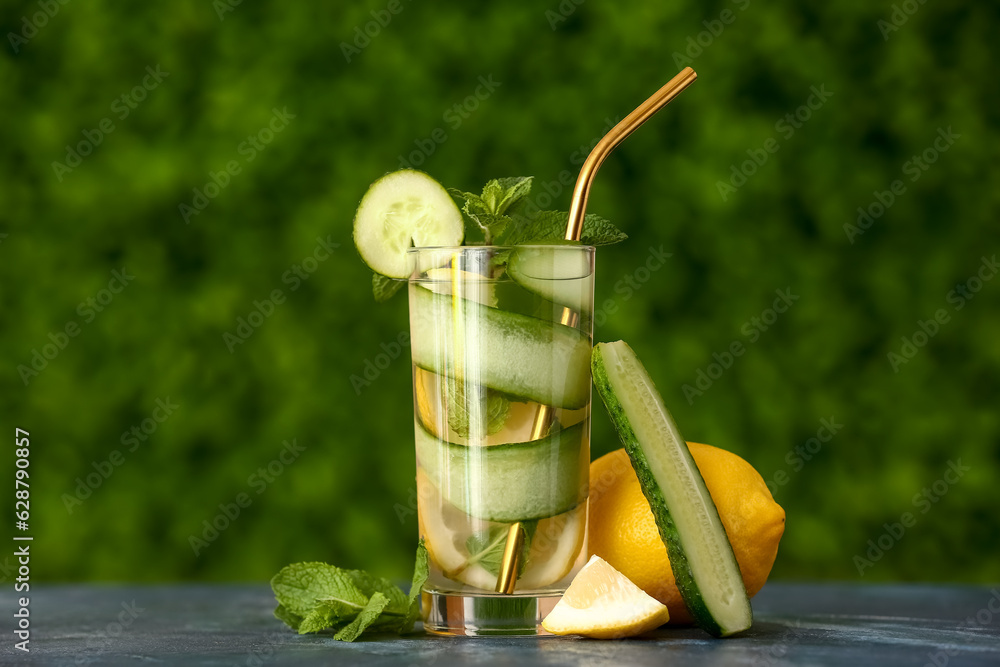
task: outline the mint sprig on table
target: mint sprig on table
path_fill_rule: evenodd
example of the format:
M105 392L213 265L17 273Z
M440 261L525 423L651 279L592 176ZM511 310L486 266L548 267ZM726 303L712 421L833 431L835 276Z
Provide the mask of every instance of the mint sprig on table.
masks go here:
M401 634L409 633L420 614L420 593L429 571L428 554L422 539L417 549L413 579L408 595L385 578L376 577L360 570L348 570L320 562L304 562L286 566L271 579L271 586L278 604L273 614L300 634L335 631L334 639L351 642L366 632L379 632Z
M409 197L406 206L413 207L414 203L435 202L434 206L412 214L410 218L400 217L402 203L390 203L402 194L386 194L386 201L380 200L379 181L371 187L376 207L375 212L362 201L355 225L355 242L360 244L358 229L370 229L372 225L381 225L379 215L393 215L397 231L400 225L420 226L426 238L427 226L436 229L439 225L438 215L458 223L458 217L464 217L469 228L480 231L485 245L526 245L564 242L564 235L569 216L568 212L541 210L529 199L534 177L507 177L488 181L479 194L449 188L446 194L438 183L423 173L404 170L381 179L385 180L396 174L409 174L406 178L414 181L405 194ZM388 276L374 269L372 284L374 297L379 302L387 301L403 286L405 279L405 246L398 245L400 238L391 239L391 250L381 247L367 253L369 257L390 256L394 267L398 264L401 269L385 270ZM624 241L628 236L609 221L593 213L585 216L580 242L587 245L608 245ZM462 204L461 212L452 204L444 204L440 199L448 194ZM494 264L500 266L507 260L505 254L494 258ZM432 209L437 212L432 218L419 217ZM370 215L361 216L363 208ZM387 186L382 192L390 192Z

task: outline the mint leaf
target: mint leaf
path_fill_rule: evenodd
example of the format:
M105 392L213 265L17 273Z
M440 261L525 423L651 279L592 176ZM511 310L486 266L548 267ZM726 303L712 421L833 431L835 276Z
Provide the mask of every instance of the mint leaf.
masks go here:
M476 213L485 213L490 212L490 208L483 200L480 196L473 193L461 191L450 187L448 191L454 198L463 200L465 202L464 209L468 214L470 210Z
M358 590L347 573L339 568L319 562L305 562L286 566L270 581L277 600L287 612L304 618L322 605L329 613L338 617L352 618L367 604L369 596Z
M421 597L422 588L429 575L429 555L423 539L421 539L418 544L415 561L414 573L408 597L409 607L408 611L398 630L401 634L409 632L420 615Z
M489 530L475 533L466 540L466 548L471 557L465 563L466 567L478 562L489 572L495 576L499 575L499 567L505 547L506 538L508 531L506 527L494 527Z
M449 191L455 197L464 200L463 212L482 230L486 244L493 243L513 221L505 212L529 193L533 177L508 177L508 178L490 180L484 187L481 196L453 189Z
M362 593L367 596L373 596L377 593L381 594L387 598L388 604L387 611L401 615L405 615L409 607L409 600L402 590L387 579L380 577L376 577L362 570L346 570L345 573Z
M298 630L303 619L299 616L288 611L282 604L279 604L274 611L274 616L285 623L294 630Z
M530 216L518 211L513 214L514 224L507 227L507 233L498 241L505 245L522 245L536 243L547 243L564 240L569 216L568 212L550 211L540 211ZM595 214L586 214L585 217L580 241L586 245L608 245L618 243L627 239L627 235L616 227L609 221Z
M380 592L376 591L371 597L366 605L351 623L341 629L335 634L334 639L342 641L351 642L355 640L379 618L390 602L388 598Z
M470 220L477 225L487 239L489 238L489 225L493 216L490 207L479 195L454 189L448 190L454 197L465 201L462 210Z
M486 244L491 244L495 242L496 237L504 231L504 229L513 221L510 217L503 215L486 214L480 218L485 228L486 232L484 236Z
M373 272L372 279L372 287L375 300L380 303L386 301L393 296L402 286L406 284L406 280L398 280Z
M499 206L505 194L505 190L500 184L498 180L495 179L490 181L484 186L481 198L486 207L487 211L495 215L503 214Z
M507 213L510 207L528 195L531 189L533 181L533 177L509 177L496 180L504 193L498 205L497 212L501 214Z
M487 571L493 575L498 577L506 545L506 540L509 529L509 525L492 526L489 530L475 533L466 540L466 547L470 557L466 563L466 567L477 562ZM518 574L522 572L527 562L532 538L537 527L537 520L521 522L525 534L519 564Z
M279 604L274 615L302 634L312 633L352 623L370 605L371 599L377 595L385 601L380 614L391 601L396 609L386 612L394 615L396 623L408 613L409 606L407 597L387 580L374 577L362 571L341 569L324 563L309 562L290 565L282 569L271 581L272 589Z
M360 610L354 610L347 614L341 613L336 607L323 605L321 604L311 611L302 619L297 628L298 634L307 634L319 632L328 629L332 627L344 625L356 617Z
M297 563L284 568L270 581L278 603L273 615L303 635L331 629L338 630L333 638L344 641L353 641L367 631L409 632L420 614L420 593L429 571L428 553L422 539L418 546L413 581L409 596L387 580L360 570L344 570L328 564L316 562Z
M495 434L502 429L509 415L510 401L501 393L479 386L473 387L471 395L466 392L464 383L456 381L448 381L446 388L448 407L447 414L450 427L461 436L467 438L471 436L471 414L475 405L479 412L485 412L479 416L485 420L485 433L475 433L476 437Z

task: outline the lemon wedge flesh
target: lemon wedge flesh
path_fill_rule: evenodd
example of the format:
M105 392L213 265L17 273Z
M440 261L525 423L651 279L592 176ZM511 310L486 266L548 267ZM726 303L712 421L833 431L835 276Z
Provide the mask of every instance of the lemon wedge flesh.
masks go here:
M648 595L604 560L594 555L577 575L564 593L562 598L543 621L542 625L548 632L558 635L576 634L594 638L609 639L628 637L645 633L667 622L669 615L667 607Z

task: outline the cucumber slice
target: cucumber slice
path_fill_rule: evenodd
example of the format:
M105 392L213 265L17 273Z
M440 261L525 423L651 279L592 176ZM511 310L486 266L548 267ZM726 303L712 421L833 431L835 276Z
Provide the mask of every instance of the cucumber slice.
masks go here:
M686 605L699 626L711 634L722 637L746 630L752 624L752 612L739 567L714 503L686 444L648 374L629 346L622 341L596 345L593 352L592 367L594 382L630 458L667 550L677 586Z
M590 396L589 360L591 345L590 338L579 329L482 305L473 301L436 294L420 286L412 285L410 307L411 329L411 353L414 365L439 374L461 379L509 394L552 406L573 409L587 406ZM464 340L455 345L455 329Z
M417 421L415 425L416 454L419 464L446 500L471 516L491 521L509 522L546 518L568 511L586 499L589 460L589 448L583 446L584 423L560 430L543 439L527 442L487 446L467 446L446 442L434 437Z
M591 284L593 271L591 254L582 252L579 246L554 245L550 246L519 246L512 251L507 266L507 273L514 281L526 289L548 300L579 312L588 311L590 307Z
M463 241L464 225L461 212L445 189L427 174L413 170L400 170L386 175L371 185L359 204L354 222L354 240L359 253L368 266L378 273L392 278L405 279L411 273L406 251L412 246L457 246Z
M473 300L484 305L497 307L496 289L497 283L479 274L463 271L453 272L451 268L434 268L425 272L423 278L419 281L421 286L438 294L451 295L454 288L454 282L456 278L460 283L461 294L463 298Z

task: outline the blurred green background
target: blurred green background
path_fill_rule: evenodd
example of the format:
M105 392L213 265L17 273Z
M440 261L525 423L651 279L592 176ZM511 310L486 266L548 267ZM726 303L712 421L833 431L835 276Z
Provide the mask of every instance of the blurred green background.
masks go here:
M643 357L688 438L728 448L747 458L771 484L789 516L773 579L1000 581L1000 413L1000 279L977 282L1000 247L1000 92L996 84L1000 7L992 3L748 2L423 3L343 2L327 7L275 2L184 1L122 5L106 1L4 3L0 73L5 89L0 193L1 423L31 431L31 534L35 535L35 576L49 580L263 580L292 560L325 560L405 579L416 541L409 350L393 346L408 324L405 299L374 305L367 271L350 241L353 210L370 182L408 160L449 186L473 191L493 176L535 175L537 193L553 191L555 209L569 206L559 173L575 174L590 142L688 63L699 72L699 81L619 149L601 169L589 206L631 234L627 243L599 250L598 264L599 340L627 339ZM917 521L860 575L857 562L905 511ZM193 547L191 538L241 499L250 501L218 536ZM601 407L592 425L594 457L619 446ZM271 313L241 342L223 339L256 309ZM651 247L673 254L660 271L641 272ZM786 313L771 318L776 289L798 296ZM736 340L746 348L726 369L711 366ZM942 308L949 318L927 338L915 333ZM825 418L842 425L831 440L811 443ZM13 443L0 466L11 499ZM278 462L286 440L302 449L288 465ZM959 460L967 469L957 481L936 483ZM872 210L872 222L856 229L859 207ZM888 354L915 353L894 368Z

